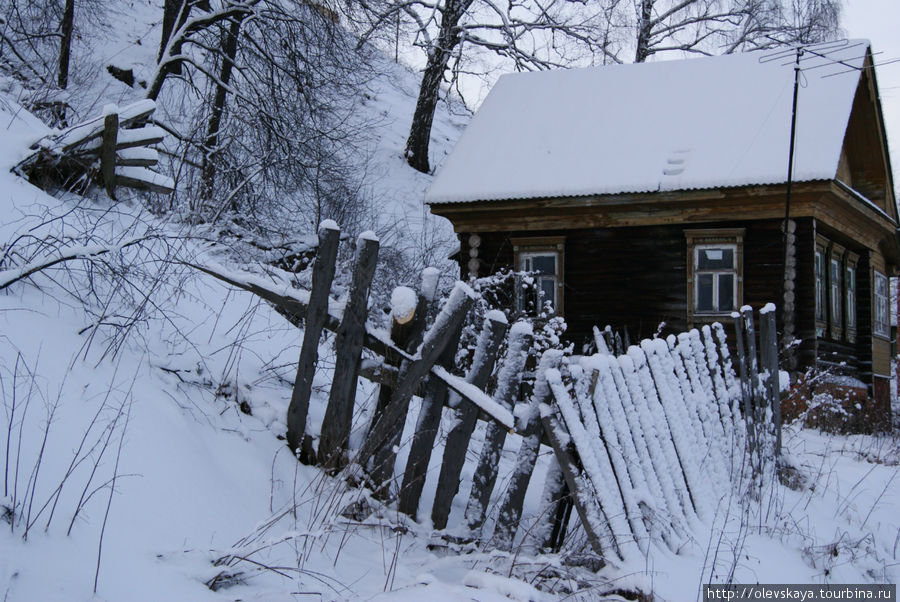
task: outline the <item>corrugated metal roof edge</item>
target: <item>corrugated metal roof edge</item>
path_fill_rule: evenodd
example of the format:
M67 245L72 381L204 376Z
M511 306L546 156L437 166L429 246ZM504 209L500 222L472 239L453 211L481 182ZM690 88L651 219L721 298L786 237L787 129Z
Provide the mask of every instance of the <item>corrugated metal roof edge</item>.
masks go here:
M530 200L554 198L583 198L595 196L611 196L652 193L669 193L723 189L740 188L760 186L787 185L787 180L778 180L774 181L766 181L729 185L714 185L708 186L664 189L641 189L625 190L617 192L598 192L578 194L561 194L497 197L485 197L457 200L430 200L426 197L423 201L425 205L453 204L463 204L481 202L496 202L522 200ZM793 183L825 182L833 180L834 178L819 177L821 178L794 179Z

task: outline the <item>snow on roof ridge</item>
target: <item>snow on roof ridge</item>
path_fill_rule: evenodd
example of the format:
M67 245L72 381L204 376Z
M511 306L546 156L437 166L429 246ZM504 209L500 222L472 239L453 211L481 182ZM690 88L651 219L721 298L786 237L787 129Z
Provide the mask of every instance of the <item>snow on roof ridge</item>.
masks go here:
M440 170L425 198L428 204L547 197L566 197L774 184L785 182L793 79L792 60L760 62L771 50L693 59L504 75L499 79ZM797 145L794 181L828 180L834 177L860 73L839 65L818 67L807 75L798 100ZM860 66L870 48L867 40L852 40L830 53L852 65ZM813 55L804 65L813 66L824 62Z

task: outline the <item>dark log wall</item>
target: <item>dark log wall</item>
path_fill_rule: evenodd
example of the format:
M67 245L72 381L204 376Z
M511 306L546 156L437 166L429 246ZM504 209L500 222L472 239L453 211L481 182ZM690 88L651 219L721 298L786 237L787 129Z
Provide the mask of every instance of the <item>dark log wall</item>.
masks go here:
M686 266L687 245L684 229L745 228L743 255L743 303L758 309L770 301L780 307L783 245L780 220L758 220L753 222L710 222L660 226L480 233L480 277L513 266L513 249L510 239L520 237L565 236L565 314L568 340L576 344L576 353L592 338L592 327L610 325L620 333L626 328L632 342L653 335L664 321L663 335L688 329ZM867 250L836 232L825 229L812 218L796 219L797 268L796 283L796 332L801 341L797 348L800 368L815 364L818 353L819 364L839 367L841 371L854 374L865 382L871 383L872 357L870 264ZM832 338L827 328L825 337L816 338L814 310L815 304L814 255L816 234L822 235L860 255L857 276L857 340L853 344L840 337ZM468 276L468 234L462 233L461 238L461 273ZM731 320L725 317L721 320L731 334ZM779 311L777 328L781 332L781 316Z
M510 238L565 235L565 315L568 326L567 336L580 351L580 345L592 339L592 327L610 325L619 330L626 327L631 341L652 336L664 321L663 333L677 333L687 329L686 228L746 228L744 243L744 302L758 308L768 302L777 302L780 291L782 240L779 219L755 222L726 222L664 226L482 233L478 256L481 261L480 277L513 266L513 250ZM461 234L462 273L466 276L469 257L468 235ZM801 297L797 313L802 315L809 301ZM721 320L729 327L730 318Z
M666 323L666 332L677 332L685 329L686 282L685 277L685 239L681 227L635 227L631 228L482 233L479 254L481 260L480 277L513 266L513 249L510 238L541 236L565 236L565 317L568 325L567 338L576 344L576 350L580 351L582 343L592 340L592 328L609 324L618 329L626 327L632 341L654 335L661 321ZM467 236L463 235L461 256L468 262ZM462 266L464 275L468 268Z

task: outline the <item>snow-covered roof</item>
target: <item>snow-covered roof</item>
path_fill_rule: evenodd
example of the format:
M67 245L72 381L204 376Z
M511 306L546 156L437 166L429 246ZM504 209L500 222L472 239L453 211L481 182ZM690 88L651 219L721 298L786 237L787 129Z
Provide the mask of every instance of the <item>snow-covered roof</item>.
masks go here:
M685 60L504 75L498 80L439 172L425 199L429 203L626 193L769 184L786 182L794 75L794 54L783 49ZM834 178L860 74L869 42L860 40L826 48L829 61L808 53L803 56L799 96L794 179L798 182Z

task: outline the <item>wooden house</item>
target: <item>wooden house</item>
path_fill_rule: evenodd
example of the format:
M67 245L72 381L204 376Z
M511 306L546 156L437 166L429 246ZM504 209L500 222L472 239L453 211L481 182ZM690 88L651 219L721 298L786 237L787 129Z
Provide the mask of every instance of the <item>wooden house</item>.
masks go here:
M439 172L426 198L432 212L450 220L459 236L462 275L485 275L504 268L535 271L546 298L568 324L567 336L577 344L591 340L592 326L609 324L628 330L632 340L718 321L729 323L731 313L743 305L777 304L778 327L785 341L794 340L791 369L827 368L859 386L889 413L892 342L888 280L900 264L897 214L890 161L871 50L864 40L815 47L800 56L795 121L792 128L796 52L770 51L675 61L508 75L499 79ZM795 132L789 208L787 204L789 152ZM787 245L782 232L789 215Z

